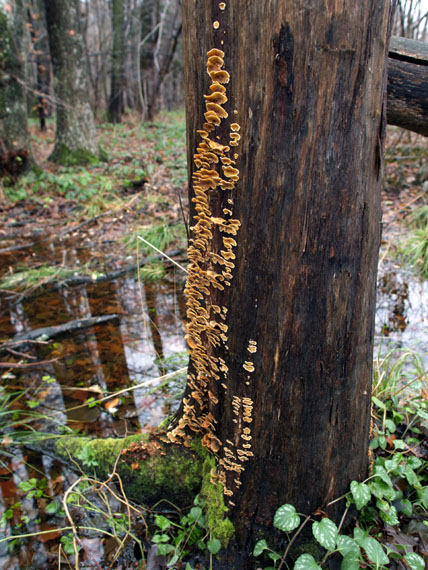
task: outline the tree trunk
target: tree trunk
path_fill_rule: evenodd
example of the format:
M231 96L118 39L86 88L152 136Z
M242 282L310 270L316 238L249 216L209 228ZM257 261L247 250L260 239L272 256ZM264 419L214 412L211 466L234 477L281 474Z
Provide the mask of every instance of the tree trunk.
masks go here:
M83 41L80 31L80 9L78 0L45 0L46 14L50 48L55 79L55 91L57 106L57 122L55 146L50 159L63 164L73 164L90 162L98 159L99 153L93 116L89 101L89 89L83 50Z
M393 37L391 41L388 60L387 119L388 123L428 136L428 46L422 42L401 38Z
M187 333L191 354L187 389L175 428L169 434L170 439L188 441L196 433L217 458L218 474L236 531L234 541L218 564L223 568L254 568L250 553L259 530L271 528L273 513L283 503L293 503L299 512L310 513L322 506L334 519L345 510L343 502L327 505L348 490L351 480L362 480L367 476L376 273L380 231L380 198L385 70L391 7L389 0L366 0L346 4L341 0L273 0L239 3L210 0L183 0L186 98L192 227L187 286L189 323Z
M7 6L11 11L7 10L0 6L0 178L6 175L13 178L29 169L32 163L30 148L30 139L27 124L27 113L25 83L25 60L23 54L23 40L25 33L25 16L23 0L17 0Z
M124 74L125 62L125 9L123 0L113 0L112 7L113 52L112 59L111 82L111 89L108 110L108 118L111 123L120 123L123 110L125 72Z
M46 130L46 119L49 114L48 102L47 98L49 94L50 82L50 61L48 39L45 22L42 13L44 13L43 0L33 0L27 6L29 29L33 46L33 51L36 61L36 91L37 111L40 123L40 129L42 132Z

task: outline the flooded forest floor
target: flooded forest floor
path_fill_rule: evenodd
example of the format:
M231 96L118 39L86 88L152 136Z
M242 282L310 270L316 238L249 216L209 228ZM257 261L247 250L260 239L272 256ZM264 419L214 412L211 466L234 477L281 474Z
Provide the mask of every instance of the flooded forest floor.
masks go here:
M60 167L47 160L53 144L53 124L43 133L32 125L34 156L42 169L0 189L0 438L0 526L2 535L33 535L24 539L0 543L0 569L73 567L74 550L69 519L65 521L60 499L77 478L77 473L27 441L32 430L52 438L64 433L82 433L103 438L142 432L157 425L177 408L184 385L187 355L184 337L185 303L183 295L187 240L187 175L183 113L167 113L155 122L141 125L135 117L127 117L120 126L99 125L100 143L109 160L89 167ZM417 273L424 261L416 259L416 268L408 265L410 236L419 229L415 216L427 216L428 177L426 140L392 128L388 133L383 200L383 236L379 266L376 335L376 358L392 349L411 351L423 371L428 365L428 281ZM132 539L117 559L117 536L123 536L128 513L118 500L106 517L100 492L91 497L92 507L83 513L73 504L80 524L90 528L82 540L83 568L109 568L137 568L144 545ZM150 513L136 510L130 517L143 535ZM166 260L137 236L142 237L172 258ZM100 527L109 529L100 535Z

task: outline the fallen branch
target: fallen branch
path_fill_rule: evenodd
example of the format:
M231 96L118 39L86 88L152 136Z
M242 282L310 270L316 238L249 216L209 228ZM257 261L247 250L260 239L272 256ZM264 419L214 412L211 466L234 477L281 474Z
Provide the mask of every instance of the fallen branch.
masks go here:
M107 315L73 320L61 325L44 327L27 331L17 335L10 341L0 345L0 350L9 348L19 343L36 340L41 337L45 340L49 340L58 336L77 330L79 330L90 327L110 321L115 320L119 318L117 314Z
M59 360L59 358L55 358L53 359L28 363L16 363L0 362L0 368L7 369L23 369L33 367L41 366L45 365L50 364Z

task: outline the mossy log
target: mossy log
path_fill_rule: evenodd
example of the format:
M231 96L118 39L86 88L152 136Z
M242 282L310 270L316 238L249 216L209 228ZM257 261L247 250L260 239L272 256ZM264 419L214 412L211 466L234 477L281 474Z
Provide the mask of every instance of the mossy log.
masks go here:
M74 462L79 465L83 472L88 472L105 481L115 468L123 483L127 496L140 504L153 505L162 499L166 499L181 507L192 504L195 496L201 488L204 456L197 446L193 448L164 443L160 437L144 435L135 435L122 439L107 438L103 439L93 439L86 437L69 436L63 437L56 442L54 451L55 455L69 463Z
M114 471L119 475L128 498L142 505L152 507L162 500L166 500L183 509L193 504L195 498L198 493L204 506L205 526L211 537L219 539L223 546L227 546L229 540L234 532L234 526L227 517L228 508L225 506L222 486L217 479L215 458L197 440L189 447L168 442L163 431L147 434L132 435L123 439L92 439L87 437L69 436L61 437L53 445L49 444L49 453L66 463L80 468L83 473L87 472L101 480L106 480Z

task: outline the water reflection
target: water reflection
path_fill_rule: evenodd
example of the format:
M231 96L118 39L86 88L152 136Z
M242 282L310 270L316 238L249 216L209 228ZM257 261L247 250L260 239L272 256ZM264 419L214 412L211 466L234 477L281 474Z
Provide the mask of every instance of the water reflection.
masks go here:
M383 345L411 348L419 352L425 365L428 368L428 282L420 280L405 269L398 267L392 262L385 262L380 269L378 279L376 319L376 332L378 344L382 335L386 337Z
M57 359L41 368L27 369L23 373L16 369L7 381L27 389L19 405L36 406L36 410L55 418L56 425L66 425L97 437L119 436L158 424L173 406L171 392L178 397L183 384L177 381L166 390L153 392L152 388L141 387L117 399L112 408L83 406L87 400L156 378L171 370L185 366L186 354L184 331L185 302L181 290L173 279L158 283L140 283L132 275L111 281L61 288L18 302L1 299L0 327L4 338L30 330L94 316L117 314L116 320L61 336L46 344L24 343L17 349L39 360ZM378 342L383 331L395 345L417 348L428 365L428 285L391 264L385 264L379 274L376 319L376 333ZM4 535L20 532L38 532L47 524L43 503L27 498L19 488L20 483L34 477L45 477L48 485L46 492L49 497L60 496L77 476L45 455L29 454L14 446L10 459L0 462L0 517L18 501L21 507L0 527ZM58 539L51 541L30 540L19 544L13 552L8 552L6 542L0 545L0 569L12 570L30 566L40 568L57 568ZM60 248L41 246L35 251L42 261L52 263L53 258L60 264L65 258L75 265L87 262L89 251L78 249L70 242ZM101 560L102 543L94 539L95 559ZM55 425L39 422L39 430L56 430ZM2 355L2 360L20 361L19 354ZM23 261L28 253L22 250L14 255ZM38 472L28 466L29 457L37 466Z

